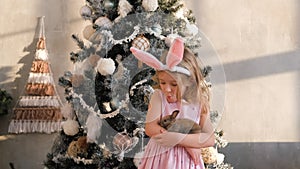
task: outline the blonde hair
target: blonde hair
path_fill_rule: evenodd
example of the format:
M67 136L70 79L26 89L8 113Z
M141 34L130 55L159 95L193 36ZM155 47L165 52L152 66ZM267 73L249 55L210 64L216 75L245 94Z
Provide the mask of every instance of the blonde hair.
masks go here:
M179 99L183 99L190 103L200 103L203 111L203 113L207 113L209 110L209 102L210 96L209 89L206 83L203 75L201 71L202 64L201 63L190 49L186 48L185 47L183 59L179 65L177 65L185 68L188 69L191 74L190 76L181 73L175 72L165 71L167 72L175 79L178 85L179 89L178 95L177 98ZM158 83L155 87L156 88L160 88L159 85L159 80L158 82L157 74L162 71L157 71L156 74L153 79ZM184 93L181 93L183 87L185 87L185 89ZM165 55L161 56L165 58Z

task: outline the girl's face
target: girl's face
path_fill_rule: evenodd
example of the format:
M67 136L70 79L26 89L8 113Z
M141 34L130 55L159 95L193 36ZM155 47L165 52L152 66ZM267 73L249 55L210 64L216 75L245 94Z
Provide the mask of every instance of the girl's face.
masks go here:
M164 71L162 71L158 73L158 78L160 87L162 91L166 97L167 101L171 103L176 102L178 98L177 99L178 93L178 85L176 80L168 73Z

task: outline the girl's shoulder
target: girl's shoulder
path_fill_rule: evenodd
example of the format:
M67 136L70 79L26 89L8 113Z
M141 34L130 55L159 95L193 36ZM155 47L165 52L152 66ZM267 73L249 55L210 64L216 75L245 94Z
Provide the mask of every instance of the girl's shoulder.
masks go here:
M152 93L161 93L162 92L161 89L154 89L154 92Z
M152 96L154 96L159 97L157 96L162 97L162 93L161 89L155 89L153 93L152 92Z
M156 100L159 101L157 100L162 101L162 93L160 89L155 89L153 93L151 95L151 100Z

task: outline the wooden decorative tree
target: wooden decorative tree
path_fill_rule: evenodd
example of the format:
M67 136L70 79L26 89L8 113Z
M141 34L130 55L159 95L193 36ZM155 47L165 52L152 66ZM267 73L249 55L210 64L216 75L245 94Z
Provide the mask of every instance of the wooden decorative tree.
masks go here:
M40 33L36 48L35 57L33 61L27 82L25 90L18 100L16 105L13 110L14 115L9 125L9 133L33 133L31 132L49 133L59 131L61 127L61 122L62 118L61 109L62 104L55 87L49 60L48 59L48 52L46 46L45 32L44 23L44 17L40 17Z

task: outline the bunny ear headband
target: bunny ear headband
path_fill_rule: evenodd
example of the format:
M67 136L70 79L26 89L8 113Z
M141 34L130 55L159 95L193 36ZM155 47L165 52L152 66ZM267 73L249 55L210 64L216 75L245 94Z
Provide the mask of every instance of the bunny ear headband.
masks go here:
M186 75L190 76L190 71L185 68L178 66L177 65L182 61L184 52L184 44L182 39L180 38L176 38L171 45L166 58L166 65L165 65L159 61L156 57L149 53L142 50L140 50L134 47L131 47L130 49L133 54L137 59L151 67L157 70L168 70L172 72L177 72L182 73Z

